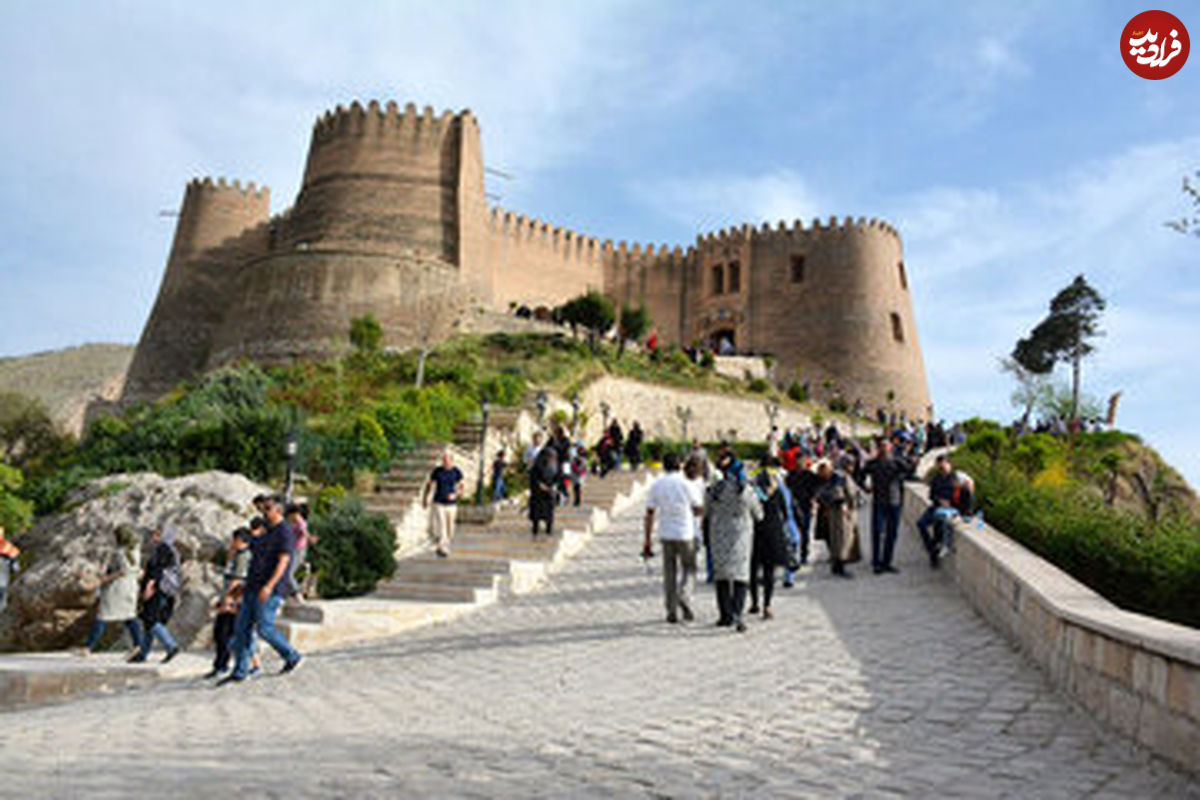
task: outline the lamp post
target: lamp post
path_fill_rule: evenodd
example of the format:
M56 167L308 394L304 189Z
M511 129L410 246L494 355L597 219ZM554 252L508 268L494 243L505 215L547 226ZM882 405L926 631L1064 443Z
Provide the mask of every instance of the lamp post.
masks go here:
M288 434L285 446L285 451L287 458L287 468L284 494L286 503L290 503L292 499L294 486L294 466L298 448L297 435L294 429Z
M489 416L490 404L485 398L481 403L482 419L481 435L479 449L479 466L475 500L476 505L482 504L485 476L486 445L489 421Z
M536 406L538 414L538 418L539 426L543 426L548 403L548 398L546 392L543 390L539 390L536 397Z
M688 433L689 423L693 416L693 409L689 406L677 406L675 412L681 423L682 427L682 435L685 445L690 444Z
M577 435L579 415L580 403L578 393L575 393L572 397L571 403L572 407L572 422L571 426L573 439Z
M769 419L769 423L772 429L776 426L776 421L781 409L780 404L776 401L770 401L765 403L764 404L764 409Z
M604 430L608 430L608 419L611 411L611 407L607 401L601 401L600 406L602 417Z

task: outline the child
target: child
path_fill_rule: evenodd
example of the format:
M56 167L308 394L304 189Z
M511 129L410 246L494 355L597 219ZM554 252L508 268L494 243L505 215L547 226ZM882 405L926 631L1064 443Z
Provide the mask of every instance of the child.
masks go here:
M224 582L222 594L216 600L217 614L214 622L213 637L216 653L212 670L204 677L209 678L217 677L228 670L231 653L230 646L240 605L242 585L248 573L251 557L249 546L251 533L248 528L242 527L234 531L229 547L225 569L223 574Z

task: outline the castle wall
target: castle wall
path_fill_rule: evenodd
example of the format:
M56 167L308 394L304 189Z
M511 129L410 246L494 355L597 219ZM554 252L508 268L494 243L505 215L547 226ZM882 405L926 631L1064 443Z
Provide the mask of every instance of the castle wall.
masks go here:
M353 319L371 312L383 327L385 344L413 344L417 339L418 325L440 311L432 307L429 298L435 288L458 285L458 272L451 264L433 259L428 254L411 252L394 255L352 254L314 250L279 254L250 263L241 276L240 291L230 300L224 323L214 340L205 368L210 370L245 358L264 363L282 363L301 358L325 358L347 353L349 327Z
M554 306L591 289L602 290L604 281L603 246L595 239L521 215L515 215L497 208L492 210L488 217L487 257L491 304L495 309L506 309L510 303L534 307L539 305Z
M625 305L632 307L645 306L661 342L665 345L684 343L683 326L688 307L688 275L693 254L677 247L670 251L665 245L657 249L635 245L631 248L622 243L615 248L607 246L604 251L605 292L619 308Z
M249 184L244 188L238 183L207 179L190 181L185 192L163 281L131 364L122 397L123 402L149 400L160 396L182 381L192 378L204 369L213 338L223 323L224 313L237 282L236 277L240 264L266 250L268 232L266 225L269 209L269 190Z

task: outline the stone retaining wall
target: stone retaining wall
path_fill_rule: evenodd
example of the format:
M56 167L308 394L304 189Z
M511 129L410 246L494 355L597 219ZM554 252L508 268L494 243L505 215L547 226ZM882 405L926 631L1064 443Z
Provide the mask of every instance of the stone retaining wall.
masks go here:
M989 526L958 525L956 554L942 563L973 607L1020 647L1048 675L1052 683L1081 703L1089 712L1153 752L1192 772L1200 772L1200 631L1120 609L1079 582ZM905 518L912 526L928 504L925 487L910 483L906 496Z

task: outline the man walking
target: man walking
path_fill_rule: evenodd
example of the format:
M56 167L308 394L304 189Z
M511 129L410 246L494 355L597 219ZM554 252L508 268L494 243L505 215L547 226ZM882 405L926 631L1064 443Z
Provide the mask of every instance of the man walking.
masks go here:
M872 566L875 574L900 572L892 563L902 510L904 477L911 471L907 461L894 455L892 451L892 442L882 438L878 441L875 455L863 466L863 475L870 479L872 496L871 538L872 542Z
M680 612L684 621L693 621L692 598L695 581L697 555L696 548L696 534L697 518L703 514L703 499L696 486L681 474L679 458L675 452L668 452L662 461L666 474L656 480L649 492L644 523L645 536L643 553L648 557L652 551L651 540L656 517L663 554L663 580L668 623L678 623Z
M426 483L423 498L423 506L429 508L430 493L433 492L433 508L431 513L433 534L437 541L437 556L443 558L449 555L450 547L454 534L457 500L460 494L464 475L453 463L449 450L442 454L441 464L433 470Z
M252 637L254 631L277 652L284 661L281 674L293 671L300 663L302 656L275 627L275 620L290 588L286 578L293 553L294 541L292 532L285 520L282 500L278 497L270 497L264 501L267 530L251 537L250 543L251 561L243 588L242 603L236 620L233 645L236 661L233 673L218 684L244 681L250 669Z

